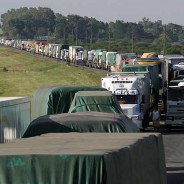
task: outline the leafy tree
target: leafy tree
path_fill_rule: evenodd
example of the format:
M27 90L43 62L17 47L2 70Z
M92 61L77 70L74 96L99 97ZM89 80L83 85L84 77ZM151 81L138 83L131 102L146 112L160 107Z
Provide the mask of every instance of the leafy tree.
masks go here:
M180 45L174 45L172 46L167 49L166 50L166 54L183 54L183 47Z
M113 51L124 52L143 52L154 51L160 53L167 52L170 47L172 52L178 52L179 49L183 49L184 37L184 31L183 26L173 24L163 25L161 20L153 22L145 17L137 23L125 22L122 20L118 20L109 23L96 20L95 18L82 17L78 15L69 15L65 17L61 14L56 14L49 8L45 8L41 7L37 8L31 8L23 7L23 8L7 10L7 13L1 15L2 28L4 36L7 38L18 39L33 39L38 36L49 36L50 42L63 43L71 45L81 45L87 48L106 48ZM177 50L174 46L178 44L182 47L177 47Z
M38 9L34 8L29 8L23 7L25 8L16 9L18 10L13 9L2 15L1 16L1 20L3 24L3 31L4 35L8 38L14 38L19 37L20 39L25 38L35 38L33 37L43 35L47 35L47 29L48 29L52 32L54 31L53 27L55 27L55 15L53 11L51 9L47 8L43 8L39 7Z

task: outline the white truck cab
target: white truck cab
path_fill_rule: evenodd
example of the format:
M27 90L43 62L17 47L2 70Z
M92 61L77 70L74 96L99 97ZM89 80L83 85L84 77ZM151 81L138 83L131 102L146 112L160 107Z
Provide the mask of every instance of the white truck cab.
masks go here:
M101 84L102 88L104 88L112 92L116 96L119 103L124 113L135 122L135 123L140 129L144 128L149 121L150 99L150 80L149 73L147 72L109 72L106 77L102 78Z

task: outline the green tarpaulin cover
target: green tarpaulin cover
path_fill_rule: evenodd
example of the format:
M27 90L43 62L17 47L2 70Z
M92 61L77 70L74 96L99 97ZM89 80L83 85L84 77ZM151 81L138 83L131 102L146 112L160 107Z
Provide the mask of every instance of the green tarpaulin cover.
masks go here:
M46 87L42 87L36 90L35 94L33 96L31 110L31 118L32 120L40 116L45 115L55 114L62 113L67 113L69 109L73 99L76 92L81 91L107 91L106 89L98 87L92 86L44 86Z
M49 133L70 132L106 132L110 133L121 132L119 133L128 132L139 132L139 128L126 116L122 114L118 113L114 113L94 112L78 112L74 113L65 113L52 115L48 115L42 116L32 121L25 132L23 136L23 138L31 137L36 136L43 134Z
M113 113L123 113L123 112L115 96L110 93L112 92L106 91L80 91L75 94L75 95L72 103L69 110L69 113L79 112L88 111L104 112Z
M145 133L131 133L123 134L115 133L111 134L105 133L58 133L56 134L47 134L35 137L23 139L18 139L6 144L0 145L0 183L3 184L166 184L166 170L162 136L161 134Z

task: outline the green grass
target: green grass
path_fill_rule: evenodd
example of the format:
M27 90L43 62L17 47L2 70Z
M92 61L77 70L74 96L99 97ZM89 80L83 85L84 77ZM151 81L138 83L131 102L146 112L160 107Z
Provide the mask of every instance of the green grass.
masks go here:
M87 69L79 68L57 63L57 61L53 61L45 57L40 57L32 55L29 53L20 53L17 49L13 50L7 47L0 46L0 96L28 96L32 97L37 89L42 86L65 85L71 85L75 86L79 85L92 86L96 86L101 87L101 78L107 74L96 71L91 71Z

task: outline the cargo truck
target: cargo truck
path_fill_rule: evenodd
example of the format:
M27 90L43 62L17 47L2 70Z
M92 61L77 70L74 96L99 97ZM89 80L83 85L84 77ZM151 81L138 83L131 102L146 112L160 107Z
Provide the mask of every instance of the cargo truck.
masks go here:
M82 53L84 49L82 46L69 46L69 58L70 62L75 63L80 60L82 60Z
M166 68L166 80L168 85L169 83L169 82L179 75L183 75L183 71L181 70L184 70L183 64L184 62L184 57L179 55L167 55L165 56L164 57L164 61L166 66L165 70Z
M117 52L102 52L101 63L101 68L105 70L111 71L115 71L116 61L116 56Z
M167 109L165 125L166 125L166 129L169 131L171 128L176 127L184 127L184 80L172 80L174 81L170 81L167 91Z
M85 61L85 65L88 67L93 67L93 61L95 50L84 50L83 55L83 60Z
M82 57L83 65L88 67L92 67L93 57L94 59L94 54L95 50L91 50L85 49L84 50L82 53Z
M164 101L164 94L165 92L163 87L164 83L162 74L159 71L159 65L157 64L146 64L144 65L137 64L133 65L127 65L122 68L122 71L125 72L149 72L150 74L150 79L151 97L151 105L153 106L157 104L158 104L161 100L163 104L162 105L163 107Z
M50 44L49 42L49 55L47 56L52 57L53 57L54 49L55 44Z
M96 51L95 49L94 56L92 62L92 67L95 68L101 68L101 61L102 53L105 52L106 54L107 50L105 49L97 49Z
M59 44L51 44L50 52L50 56L57 59L62 59L61 55L61 51L65 49L69 50L67 49L69 49L69 45Z
M44 50L46 45L48 45L48 43L46 42L41 42L40 41L39 46L38 54L43 55L44 55Z
M123 67L127 65L128 64L134 64L134 60L137 58L137 54L135 53L117 53L116 56L116 72L121 72Z
M146 128L149 124L150 118L150 101L151 97L150 92L150 73L148 72L109 72L106 77L102 78L101 83L102 88L104 88L112 92L116 96L119 103L125 115L132 119L135 124L141 129L142 129Z
M166 69L167 89L167 97L166 104L167 108L166 115L166 119L165 124L166 128L168 131L174 127L179 127L184 126L184 76L183 67L184 57L181 55L166 55L164 58L164 60L166 64Z
M82 59L84 62L85 67L88 60L88 54L89 50L88 49L84 49L82 53Z

